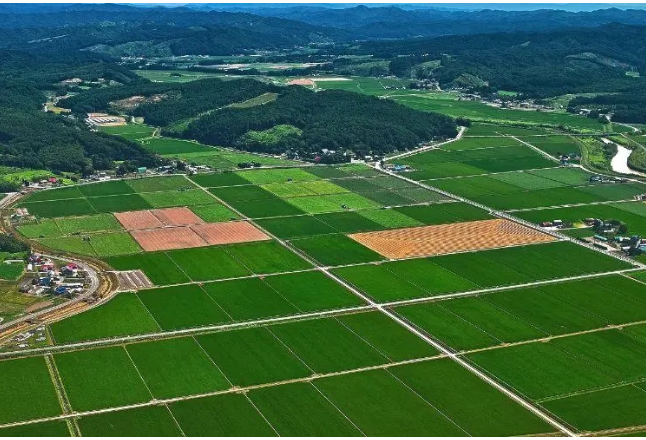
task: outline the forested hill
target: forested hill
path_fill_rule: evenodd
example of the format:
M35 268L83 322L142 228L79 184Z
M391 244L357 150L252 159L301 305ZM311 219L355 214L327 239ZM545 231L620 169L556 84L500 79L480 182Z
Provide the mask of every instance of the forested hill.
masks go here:
M614 8L585 12L571 12L555 9L555 5L545 5L543 9L531 11L478 10L466 11L439 9L433 5L426 5L426 8L418 7L412 10L397 6L358 6L346 8L331 8L312 5L308 6L276 7L248 7L246 11L256 14L293 20L350 31L356 39L384 39L484 33L519 31L546 31L578 28L595 27L611 23L619 23L637 25L646 25L646 11L638 9L626 11Z
M0 6L0 48L45 51L76 50L87 50L118 55L137 55L160 56L192 54L227 55L248 50L289 48L314 42L325 42L347 40L351 36L346 31L322 28L297 21L239 13L217 12L199 12L184 8L140 8L122 5L75 5L63 10L45 8L44 12L17 13L14 9L4 10Z
M164 126L197 116L204 112L234 103L239 103L271 91L277 91L278 87L250 79L240 79L228 81L212 78L185 83L161 83L141 82L119 87L102 88L88 91L60 101L59 106L69 108L73 113L81 115L88 112L116 110L143 117L148 124L159 126ZM120 101L135 96L150 98L140 104L124 108L125 103L120 106Z
M390 101L343 91L314 92L298 86L285 88L276 100L260 107L242 108L229 108L206 115L191 123L185 131L177 134L211 144L269 153L298 152L299 156L307 158L328 149L341 153L349 150L361 156L368 154L383 154L397 150L401 151L416 147L421 142L436 138L451 137L457 134L455 121L449 117L437 114L413 110Z
M520 32L454 36L382 42L366 42L360 45L359 52L392 59L391 69L402 75L419 64L435 60L440 64L431 74L445 86L480 83L485 89L487 85L496 89L519 91L530 97L545 97L570 93L621 90L632 86L638 79L625 76L629 70L646 73L646 26L634 26L614 24L592 29L580 29L538 33Z
M132 73L95 54L79 53L59 54L55 56L0 50L0 128L0 165L35 168L88 174L97 169L111 169L115 160L128 160L138 164L152 166L160 161L137 144L122 139L89 131L83 123L61 116L43 113L42 106L46 99L45 93L63 93L58 84L61 80L76 77L91 81L102 78L123 83L138 81Z

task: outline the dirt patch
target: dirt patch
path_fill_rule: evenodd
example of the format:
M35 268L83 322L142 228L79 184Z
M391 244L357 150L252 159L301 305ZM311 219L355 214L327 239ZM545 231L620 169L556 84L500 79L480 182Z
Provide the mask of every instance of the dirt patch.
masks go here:
M53 305L55 303L52 301L42 301L44 302L40 302L33 304L25 309L26 314L27 313L31 313L41 309L49 307Z
M121 292L130 291L135 291L144 288L152 287L154 285L141 270L133 270L131 271L125 271L115 272L118 280L119 284L117 291Z
M184 207L179 207L177 208L157 209L150 211L164 226L185 226L203 223L201 219L189 209Z
M313 80L305 78L300 78L302 79L297 79L289 81L287 84L290 85L312 86L316 85L315 84Z
M113 214L126 230L131 231L135 230L159 228L165 225L150 211L145 210L141 211L132 211Z
M388 258L395 259L439 255L457 252L480 250L519 245L550 242L557 239L547 234L507 220L499 219L417 227L355 234L349 235L350 238Z
M149 252L154 251L189 248L204 246L209 244L201 238L192 230L188 227L174 227L172 228L164 228L130 231L133 237L145 251Z
M271 238L251 224L243 221L237 222L214 223L194 225L190 228L195 232L210 245L228 244L255 241L269 240Z

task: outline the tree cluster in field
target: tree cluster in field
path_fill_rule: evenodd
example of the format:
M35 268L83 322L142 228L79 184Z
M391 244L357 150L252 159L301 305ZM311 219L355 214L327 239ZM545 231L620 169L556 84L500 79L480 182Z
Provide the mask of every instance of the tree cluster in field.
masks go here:
M122 69L100 56L83 53L61 54L57 56L32 54L10 51L0 51L0 86L3 90L0 101L0 165L90 174L96 169L112 169L115 161L130 159L144 166L152 166L159 162L158 158L135 143L116 137L90 131L79 119L42 112L42 106L46 99L44 90L64 91L64 86L59 84L63 79L76 78L91 81L101 78L114 80L118 78L125 82L133 79L133 74Z
M30 247L21 241L10 235L2 233L0 233L0 252L17 253L30 251Z
M203 116L190 124L184 132L177 134L209 144L272 154L290 152L296 152L303 158L326 150L339 152L352 151L360 156L406 150L416 147L420 142L456 135L456 124L452 118L442 115L414 110L390 101L338 90L316 92L297 86L285 88L276 100L259 107L243 108L229 108Z

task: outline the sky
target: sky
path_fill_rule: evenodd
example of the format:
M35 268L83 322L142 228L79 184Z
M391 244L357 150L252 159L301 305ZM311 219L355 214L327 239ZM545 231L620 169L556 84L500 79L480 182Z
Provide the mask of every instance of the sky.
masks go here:
M201 4L208 3L215 9L223 9L232 8L239 9L249 7L254 9L265 7L271 8L297 6L311 6L335 8L344 8L362 5L375 7L395 5L404 9L435 8L462 10L474 10L489 9L514 11L544 9L557 9L575 12L580 11L589 11L614 7L622 9L641 9L646 8L646 4L642 3L565 3L561 2L525 3L434 3L428 2L410 3L406 2L398 3L378 3L374 2L354 3L328 2L330 3L301 2L267 3L244 3L228 2L224 3L196 2ZM170 3L166 6L174 6L185 5L190 7L192 3Z

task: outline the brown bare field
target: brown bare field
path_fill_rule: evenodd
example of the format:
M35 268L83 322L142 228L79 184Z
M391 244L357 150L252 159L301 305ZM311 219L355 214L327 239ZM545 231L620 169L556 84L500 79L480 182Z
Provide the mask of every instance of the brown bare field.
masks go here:
M203 223L201 219L189 209L185 207L179 207L175 208L157 209L151 211L154 216L166 226L185 226Z
M314 86L315 84L313 80L305 78L300 78L302 79L296 79L292 80L287 83L289 85L293 85L310 86Z
M204 240L188 227L173 227L169 228L162 228L143 230L135 230L130 232L133 237L145 251L149 252L153 251L177 249L197 247L209 245Z
M145 210L141 211L132 211L113 214L126 230L130 231L144 229L160 228L164 224L150 211Z
M210 245L228 244L239 243L254 241L268 240L271 238L248 222L240 221L235 222L212 223L192 225L191 229Z
M510 246L550 242L556 240L552 236L516 223L502 219L487 220L397 229L393 230L352 234L348 237L386 257L392 259L432 256L457 252L480 250Z

